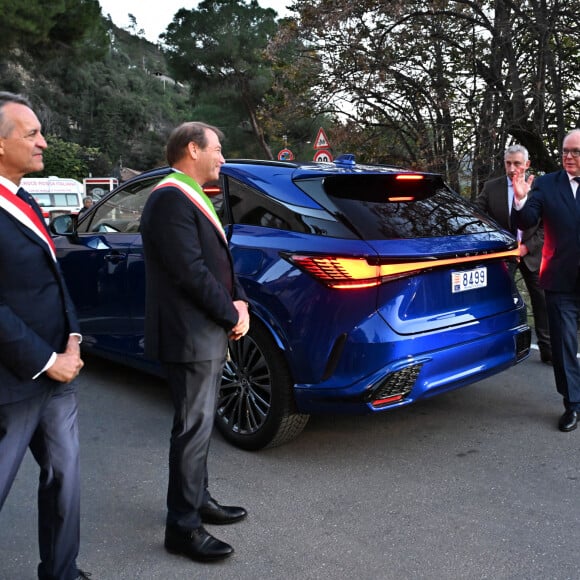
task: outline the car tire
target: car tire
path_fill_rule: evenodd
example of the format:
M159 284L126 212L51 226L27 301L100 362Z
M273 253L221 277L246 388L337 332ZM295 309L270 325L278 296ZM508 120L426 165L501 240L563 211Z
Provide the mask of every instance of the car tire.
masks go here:
M260 323L253 321L251 327L247 335L238 341L230 341L228 355L222 379L216 414L216 426L225 439L237 447L247 450L257 450L268 447L278 446L295 438L301 433L309 419L309 415L296 413L293 390L293 381L286 360L270 334Z

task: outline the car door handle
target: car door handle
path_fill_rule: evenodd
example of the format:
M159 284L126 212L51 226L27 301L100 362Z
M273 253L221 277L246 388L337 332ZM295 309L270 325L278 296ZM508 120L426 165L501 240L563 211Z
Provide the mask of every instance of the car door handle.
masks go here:
M105 261L115 264L120 262L126 259L127 257L127 253L121 252L112 252L110 253L105 255L104 258Z

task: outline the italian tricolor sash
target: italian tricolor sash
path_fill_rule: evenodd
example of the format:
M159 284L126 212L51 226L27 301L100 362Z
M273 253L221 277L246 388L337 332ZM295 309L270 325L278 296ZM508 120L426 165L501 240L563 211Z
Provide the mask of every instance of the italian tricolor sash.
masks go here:
M0 183L0 207L3 209L36 235L47 247L54 261L56 262L55 245L39 215L34 211L30 205L21 199L6 187Z
M227 240L225 232L213 205L198 183L193 179L185 174L176 172L169 175L160 181L153 190L154 191L160 188L169 186L179 189L204 215L213 225L227 243Z

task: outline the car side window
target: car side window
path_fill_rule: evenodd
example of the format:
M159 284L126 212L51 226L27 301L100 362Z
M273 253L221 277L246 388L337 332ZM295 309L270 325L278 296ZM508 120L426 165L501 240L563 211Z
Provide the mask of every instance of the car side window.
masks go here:
M283 203L231 177L225 177L225 184L228 194L228 203L234 223L238 224L251 225L326 236L352 238L353 234L342 225L328 212L322 208L315 210Z
M228 197L234 223L249 225L254 225L273 228L291 230L290 222L294 219L288 213L283 205L270 199L252 188L232 178L227 178Z
M148 181L129 186L119 191L97 207L88 220L83 220L78 229L79 233L93 232L98 233L122 233L133 234L138 233L143 208L154 186L158 183L161 178L157 177Z

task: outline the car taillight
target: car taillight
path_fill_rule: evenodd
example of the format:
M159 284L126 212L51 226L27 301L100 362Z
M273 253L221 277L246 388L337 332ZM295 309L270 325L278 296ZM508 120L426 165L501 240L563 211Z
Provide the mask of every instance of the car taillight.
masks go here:
M291 255L290 260L295 264L312 275L316 278L330 287L339 289L354 288L366 288L376 286L381 283L379 266L370 265L366 259L331 257L326 257L295 255Z
M409 276L421 271L442 267L452 266L475 261L480 262L501 259L516 259L520 256L517 248L512 250L482 255L420 261L382 263L372 264L365 258L351 258L336 256L321 256L292 254L287 258L294 264L331 288L342 289L370 288L389 281Z
M395 178L395 180L400 181L415 181L422 180L424 179L424 175L416 174L398 174Z
M419 181L424 179L424 175L416 174L400 174L395 177L395 181L408 181L406 182L415 181ZM389 202L408 202L415 201L416 196L412 195L394 195L387 198Z
M392 196L394 197L389 197L387 198L389 202L407 202L414 201L416 197L412 196Z
M203 189L204 193L210 197L212 197L222 193L221 187L216 185L217 186L204 186Z

